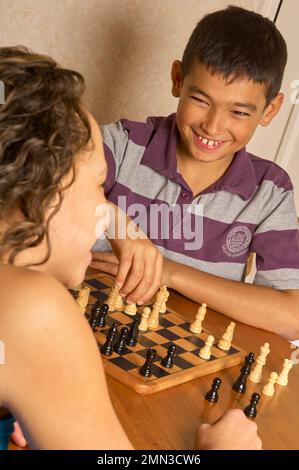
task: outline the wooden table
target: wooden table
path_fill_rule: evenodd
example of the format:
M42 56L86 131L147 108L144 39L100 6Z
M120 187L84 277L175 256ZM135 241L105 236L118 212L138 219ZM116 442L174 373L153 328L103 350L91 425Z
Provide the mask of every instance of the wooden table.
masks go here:
M218 419L229 408L243 408L249 403L251 395L254 391L261 392L261 386L247 380L247 391L238 402L234 402L236 395L231 388L234 381L239 374L240 366L236 366L151 395L143 396L134 392L109 377L107 379L112 401L120 420L130 439L136 449L192 449L194 433L198 423L207 422L211 423ZM276 386L277 391L274 397L270 398L263 395L259 404L257 422L264 449L299 449L299 366L295 364L289 375L289 383L287 387ZM280 372L284 358L290 358L292 353L296 354L299 362L299 350L292 349L289 342L274 334L236 322L234 342L247 352L253 351L258 356L261 345L268 341L271 351L268 356L266 365L263 370L263 379L267 379L271 371ZM188 320L193 320L198 305L176 293L172 291L167 305L184 315ZM206 328L213 332L217 336L221 336L228 322L227 317L208 309L204 322ZM218 403L212 406L204 400L204 396L216 376L220 376L222 380Z
M112 401L121 422L135 449L192 449L194 432L199 423L207 422L212 423L221 416L229 408L243 408L249 403L251 394L255 391L261 392L261 386L247 380L247 391L237 403L235 399L235 394L231 389L233 382L239 374L240 365L151 395L142 395L138 394L111 378L107 377L108 385ZM277 391L274 397L270 398L263 395L259 404L257 422L264 449L299 449L299 367L297 363L290 372L288 387L276 387ZM284 359L293 356L299 361L299 350L292 349L290 343L274 334L236 322L235 334L233 342L248 352L252 351L258 356L261 345L268 341L271 351L267 359L267 363L263 370L263 379L267 379L271 371L280 372ZM198 306L193 302L172 291L167 304L189 320L193 320ZM217 336L221 336L227 325L228 318L209 309L204 321L205 327ZM218 375L222 380L218 403L212 406L204 400L204 395L209 389L213 379ZM17 449L12 444L10 449ZM269 312L269 321L272 316Z

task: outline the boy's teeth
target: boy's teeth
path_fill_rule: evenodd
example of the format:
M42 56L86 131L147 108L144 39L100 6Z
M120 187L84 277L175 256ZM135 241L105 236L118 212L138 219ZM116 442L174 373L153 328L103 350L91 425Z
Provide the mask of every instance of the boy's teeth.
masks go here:
M211 147L214 146L218 145L222 142L221 141L217 141L209 140L200 136L198 136L199 138L202 142L202 143L206 145L206 144Z

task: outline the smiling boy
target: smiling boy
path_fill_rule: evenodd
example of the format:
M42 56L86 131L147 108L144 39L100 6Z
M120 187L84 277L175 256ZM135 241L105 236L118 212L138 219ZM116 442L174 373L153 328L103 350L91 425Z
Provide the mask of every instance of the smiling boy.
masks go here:
M279 110L283 101L283 94L279 92L287 58L287 52L284 39L271 21L253 12L237 7L230 7L204 17L196 27L185 49L182 61L174 61L172 68L172 94L179 99L177 113L164 118L149 118L145 124L124 120L102 127L109 172L105 189L109 200L118 205L121 195L128 215L133 216L132 204L144 206L144 222L149 221L147 235L154 223L160 230L159 236L152 240L164 255L164 283L197 302L205 302L211 307L239 321L272 331L291 339L299 337L299 263L298 228L293 196L293 187L288 175L277 164L248 153L246 147L258 125L268 126ZM111 252L94 253L93 266L114 274L118 272L118 261ZM180 208L172 216L171 220L150 220L150 209L154 205ZM257 271L252 285L243 282L247 258L251 252L255 252ZM187 223L195 238L202 238L202 244L195 249L186 248L187 236L184 230L177 231ZM169 226L168 237L160 236L165 225Z

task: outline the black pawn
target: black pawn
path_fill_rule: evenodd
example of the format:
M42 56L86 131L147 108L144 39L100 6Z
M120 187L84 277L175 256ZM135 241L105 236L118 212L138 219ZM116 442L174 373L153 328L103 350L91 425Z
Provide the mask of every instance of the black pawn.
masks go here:
M156 356L156 350L154 349L148 349L146 357L146 360L144 364L139 370L140 375L144 376L145 377L150 377L152 374L152 364Z
M257 393L253 393L251 398L250 403L244 410L245 415L249 418L255 419L254 418L256 417L257 413L257 405L260 399L260 395Z
M106 324L106 316L109 310L109 306L105 303L100 306L95 308L99 308L99 311L97 319L97 326L100 327L104 327Z
M100 351L103 355L108 356L112 355L113 351L113 344L116 336L118 323L116 322L114 322L108 331L106 339L106 342L101 346Z
M127 327L123 327L121 330L119 339L115 346L114 347L114 351L118 354L122 354L127 350L126 345L126 341L129 329Z
M240 374L236 381L234 383L232 387L233 390L238 393L245 393L246 389L246 385L247 377L250 373L251 367L255 360L254 357L254 353L250 352L245 358L245 360L244 364L240 370Z
M161 365L165 367L166 368L172 368L174 364L174 360L173 357L175 353L176 349L176 345L174 344L173 344L169 346L168 349L166 356L161 360Z
M212 403L216 403L217 402L219 397L218 394L218 390L222 382L220 378L218 377L213 380L213 382L210 391L205 395L205 399L210 402Z
M126 344L131 347L132 347L136 346L138 337L138 325L139 325L141 320L141 316L140 314L136 314L132 323L131 324L129 332L127 337Z

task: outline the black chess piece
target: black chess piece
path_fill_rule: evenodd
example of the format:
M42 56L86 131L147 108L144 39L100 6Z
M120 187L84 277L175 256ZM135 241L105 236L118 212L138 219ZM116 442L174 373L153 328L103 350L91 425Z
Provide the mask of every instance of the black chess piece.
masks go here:
M100 327L104 327L106 324L106 316L109 310L109 308L108 304L103 303L99 308L99 311L97 319L97 326ZM97 306L96 308L98 308Z
M244 410L245 415L249 418L255 419L254 418L256 417L257 413L257 406L260 399L260 395L257 393L253 393L251 397L250 403Z
M99 308L97 307L98 308L93 307L91 311L91 315L89 321L89 323L93 331L95 331L96 327L98 326L97 324L99 312Z
M144 364L139 370L139 374L145 377L150 377L152 374L152 364L156 356L156 350L151 348L147 350L146 360Z
M211 403L215 403L217 402L219 397L218 394L218 390L222 382L220 378L218 377L216 377L213 381L211 388L207 394L205 395L205 399Z
M244 364L240 370L241 373L237 379L234 383L232 387L233 390L238 393L245 393L246 389L246 385L247 377L250 373L251 367L255 360L254 358L254 354L255 353L251 352L245 357L245 361Z
M171 344L168 348L166 356L161 360L161 365L165 367L166 368L172 368L174 364L174 360L173 357L175 353L176 349L176 345L175 344Z
M113 344L117 333L117 329L118 323L116 322L114 322L108 331L106 339L106 342L100 347L100 351L103 355L108 356L112 355L113 351Z
M93 310L94 309L96 308L94 307L101 307L103 302L99 299L93 304L93 305L91 309L91 313Z
M126 345L126 341L129 330L127 327L123 327L121 330L119 339L117 343L116 343L114 347L114 351L118 354L122 354L127 350Z
M138 327L140 323L141 319L141 315L140 314L136 314L132 323L131 324L129 332L127 337L126 344L131 347L132 347L136 346L139 332Z

